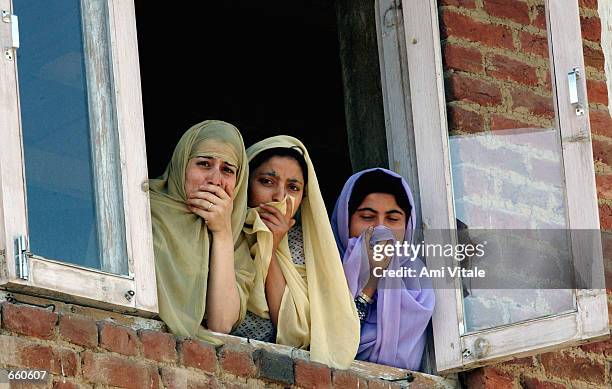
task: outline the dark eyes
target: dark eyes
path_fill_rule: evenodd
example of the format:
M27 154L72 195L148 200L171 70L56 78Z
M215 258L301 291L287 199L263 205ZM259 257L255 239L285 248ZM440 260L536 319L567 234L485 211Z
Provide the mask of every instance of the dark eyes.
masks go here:
M258 179L257 177L257 182L264 186L269 187L274 185L274 181L272 179L265 177L259 177ZM297 192L301 191L301 187L297 185L293 184L289 184L291 185L288 185L288 189L293 192Z
M209 160L204 159L200 160L196 163L196 165L205 168L209 168L213 167L213 165ZM223 173L230 175L234 175L236 172L230 166L224 165L222 168Z
M223 169L225 173L233 175L234 173L235 175L235 171L229 167L225 166L227 167L223 167L225 168Z

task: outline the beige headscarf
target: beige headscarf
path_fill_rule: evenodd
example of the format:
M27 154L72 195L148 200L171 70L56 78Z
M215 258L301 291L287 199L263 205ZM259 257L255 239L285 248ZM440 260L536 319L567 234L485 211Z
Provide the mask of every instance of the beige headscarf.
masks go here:
M286 287L283 295L278 318L277 333L277 343L306 349L310 347L310 357L312 361L323 363L336 368L347 369L356 355L360 337L360 326L353 299L348 288L338 251L312 163L304 146L299 140L289 136L275 136L256 143L247 150L249 161L264 150L277 147L298 148L303 154L308 167L308 182L301 205L301 219L304 245L305 265L295 265L291 258L287 235L281 241L275 254L286 281ZM249 209L244 230L255 262L256 274L255 283L248 302L248 310L261 317L270 318L265 293L265 283L272 252L272 234L259 217L257 209ZM285 202L277 206L285 213Z
M206 299L211 241L212 236L202 218L190 211L186 206L185 173L189 159L199 155L221 158L238 167L231 220L234 243L234 256L237 284L240 297L240 319L236 324L242 321L245 315L249 291L252 287L254 272L253 262L241 231L247 211L248 164L241 135L235 127L222 121L210 120L197 124L186 131L176 146L171 160L162 177L149 180L158 296L160 316L174 334L184 336L195 337L217 344L222 344L200 325L206 312Z

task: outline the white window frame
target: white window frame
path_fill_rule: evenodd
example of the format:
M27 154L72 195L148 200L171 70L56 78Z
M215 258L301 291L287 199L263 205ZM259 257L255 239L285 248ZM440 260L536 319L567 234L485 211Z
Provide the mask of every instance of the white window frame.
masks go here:
M420 205L420 224L423 228L425 243L454 244L457 236L452 232L440 237L440 231L456 230L452 185L438 11L437 0L413 0L403 13L397 6L398 0L377 0L380 56L390 167L411 180L411 184L418 182ZM462 335L463 318L462 295L459 279L435 278L436 305L432 319L437 373L446 374L606 338L609 334L606 293L604 289L576 290L577 311ZM585 77L579 78L581 101L587 112L582 116L576 116L568 97L567 72L576 66L584 70L578 3L574 0L547 1L547 16L551 57L552 78L557 126L561 131L569 226L571 230L600 230L591 142ZM597 252L596 256L594 275L603 278L602 252ZM484 339L490 346L484 356L475 351L476 339ZM390 7L396 11L399 19L383 27ZM446 265L441 258L428 258L428 267L435 268Z
M28 253L29 275L27 280L18 277L17 269L15 239L20 236L27 236L27 218L22 135L18 93L17 62L15 58L8 60L4 55L4 48L11 46L11 23L0 22L0 46L2 50L0 61L0 174L0 288L45 296L102 308L147 316L156 315L158 309L148 190L148 179L135 15L133 1L117 0L107 0L111 51L113 95L118 133L121 185L123 203L119 208L124 210L125 230L125 240L127 247L128 275L124 276L33 256ZM0 0L0 9L13 13L12 0Z

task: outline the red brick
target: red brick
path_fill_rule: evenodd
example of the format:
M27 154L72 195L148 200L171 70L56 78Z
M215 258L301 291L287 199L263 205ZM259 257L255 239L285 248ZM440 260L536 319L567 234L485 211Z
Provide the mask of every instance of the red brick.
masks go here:
M295 372L295 385L305 388L331 388L332 384L331 379L331 372L329 368L323 364L301 360L297 359L294 366Z
M548 41L546 36L537 35L527 32L520 32L521 52L525 52L537 55L547 59L549 58Z
M482 105L492 106L501 104L502 100L502 96L499 87L487 82L477 79L469 78L459 74L453 73L447 81L447 92L449 96L449 101L460 100L470 101Z
M538 78L536 72L536 68L523 62L508 58L508 57L500 55L494 55L490 60L490 66L487 67L486 74L502 80L513 81L532 86L538 85Z
M203 374L196 374L193 372L185 369L170 367L161 367L161 376L164 387L171 389L181 389L185 388L196 389L201 389L218 388L225 387L220 385L215 377L210 377Z
M449 11L442 13L442 18L441 29L442 33L445 38L452 37L462 38L472 42L477 42L487 46L498 47L509 49L514 48L511 30L507 27L503 26L479 22L474 20L468 16Z
M95 354L88 350L83 353L83 377L87 382L118 387L131 389L150 388L159 388L159 377L155 365L139 361L134 361L124 357L110 354Z
M249 382L245 383L236 381L229 378L224 377L223 379L218 379L217 384L219 388L228 389L262 389L266 388L264 382L257 380Z
M54 374L59 374L67 376L75 376L77 373L77 356L75 352L69 349L62 349L40 344L28 343L21 346L19 350L21 361L21 366L34 369L43 369Z
M448 107L449 131L451 132L460 131L470 133L478 133L484 131L484 121L482 117L479 113L466 110L462 108L454 106Z
M257 368L253 360L252 355L254 350L252 347L248 347L235 345L225 345L221 350L219 357L219 363L222 370L234 375L244 377L255 377L257 373Z
M529 113L548 118L554 118L554 109L552 103L552 96L542 96L533 92L520 90L512 90L511 94L514 108L521 108L526 109Z
M484 0L484 8L489 15L504 19L509 19L521 24L527 25L530 21L529 16L529 8L526 2L518 0L509 1L505 0Z
M534 365L533 358L531 357L526 357L522 358L519 358L504 362L502 365L509 366L529 367L533 367Z
M604 280L605 284L608 288L612 288L612 234L608 233L602 233L601 236L603 253L604 271ZM603 350L604 354L608 354L608 357L612 357L612 345L610 345L610 338L605 342L609 342L607 348ZM612 313L610 312L610 308L608 308L608 315L609 319L612 318ZM607 292L610 293L612 289L608 289ZM612 301L608 303L612 306Z
M546 76L544 85L547 92L551 94L552 96L552 86L550 69L547 65L546 70Z
M10 385L10 389L37 389L41 388L41 385L37 383L25 381L16 383L13 380ZM3 387L4 389L4 384Z
M350 389L363 387L363 388L367 387L367 381L357 375L354 371L344 370L335 370L332 372L333 384L334 389Z
M471 389L505 389L503 388L512 389L514 386L514 380L512 376L495 368L485 367L487 368L480 368L466 373L466 386Z
M592 361L586 358L582 357L571 356L564 353L556 352L551 352L540 355L540 360L546 372L552 376L562 378L573 380L587 381L596 384L601 384L605 383L605 376L606 372L605 365L598 361Z
M535 16L533 20L532 25L543 30L547 29L545 6L543 4L539 5L538 5L534 8L535 12Z
M452 44L445 44L444 49L443 57L445 64L445 68L477 73L483 71L483 55L477 50L454 45Z
M521 385L523 389L564 389L567 387L563 384L559 384L549 381L543 381L537 378L533 378L523 377L521 380Z
M586 344L579 347L586 352L604 355L607 357L612 357L612 338L607 340L593 343Z
M598 1L596 0L578 0L579 6L581 7L595 9L595 11L598 7Z
M370 389L400 389L401 387L399 384L386 381L378 379L371 379L367 381L368 385L367 388Z
M507 118L500 115L493 115L491 121L491 130L501 130L512 129L529 128L533 128L534 126L528 123L523 122L518 120Z
M588 99L590 103L598 103L606 105L608 104L608 100L607 87L606 82L602 81L591 80L587 79L587 89Z
M595 161L603 163L609 166L612 166L612 143L598 140L593 138L592 143L593 153L593 157Z
M138 354L138 338L136 332L130 328L118 326L109 323L103 322L100 325L100 346L110 351L130 356L134 356Z
M594 49L585 45L583 46L583 50L585 65L592 67L603 72L604 70L604 61L605 63L603 51L599 47L598 49Z
M596 175L596 181L597 195L599 199L607 199L612 200L612 174L607 174L603 175Z
M596 42L600 42L601 38L601 20L597 17L581 17L580 22L581 26L581 30L583 39L585 39Z
M89 388L92 386L88 385L80 385L76 383L68 381L55 381L53 384L53 389L78 389L86 387Z
M607 109L602 111L598 110L590 110L589 115L590 119L591 131L595 134L603 135L608 136L612 136L612 117Z
M612 230L612 208L610 205L606 204L600 204L599 207L599 214L601 229L604 230L608 230L608 231Z
M61 338L71 343L86 347L93 348L97 346L98 342L98 330L95 321L86 317L77 315L61 315L59 321L59 331Z
M21 334L35 337L43 339L53 339L55 327L58 319L58 315L45 309L23 305L16 305L8 303L2 303L2 326L8 330Z
M441 6L456 6L461 8L465 8L472 9L476 8L475 0L441 0L437 3Z
M140 337L143 349L143 353L146 358L162 362L175 362L177 358L176 343L174 336L170 334L151 330L144 330L139 332L139 337Z
M211 345L197 340L188 339L183 341L180 346L181 361L183 365L200 369L210 373L215 373L217 368L217 357L215 348Z

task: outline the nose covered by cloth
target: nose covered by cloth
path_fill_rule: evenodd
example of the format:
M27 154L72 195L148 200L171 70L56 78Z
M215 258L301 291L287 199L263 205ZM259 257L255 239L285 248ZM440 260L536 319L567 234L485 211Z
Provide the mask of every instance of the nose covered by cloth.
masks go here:
M354 359L359 341L359 322L353 299L347 285L314 168L304 145L297 139L287 136L276 136L256 143L246 151L250 160L264 150L277 147L290 148L298 148L303 154L307 167L308 181L300 207L300 219L303 237L304 265L293 264L287 234L281 241L275 253L278 262L286 282L286 286L279 311L276 343L310 350L310 357L312 361L320 362L332 367L346 369ZM261 220L256 210L250 209L244 231L248 241L258 274L249 302L249 310L262 317L269 318L264 282L272 253L273 235ZM281 201L277 206L281 211L285 210L286 203Z
M435 301L434 292L428 279L413 279L390 277L379 278L377 290L373 297L373 301L366 319L361 322L361 336L357 359L414 370L419 369L426 340L425 331L433 312ZM348 179L336 204L332 217L332 225L338 248L341 252L344 271L352 294L355 298L361 292L370 275L369 255L367 245L386 243L395 246L396 240L392 231L383 226L376 227L369 242L365 242L365 233L353 238L349 238L349 203L355 183L361 175L376 170L400 180L411 207L403 240L411 244L416 223L413 197L406 181L397 173L381 168L375 168L356 173ZM416 269L417 275L424 265L417 257L413 262L410 257L394 255L386 269L399 270L403 267ZM371 187L371 193L376 193L376 187Z

